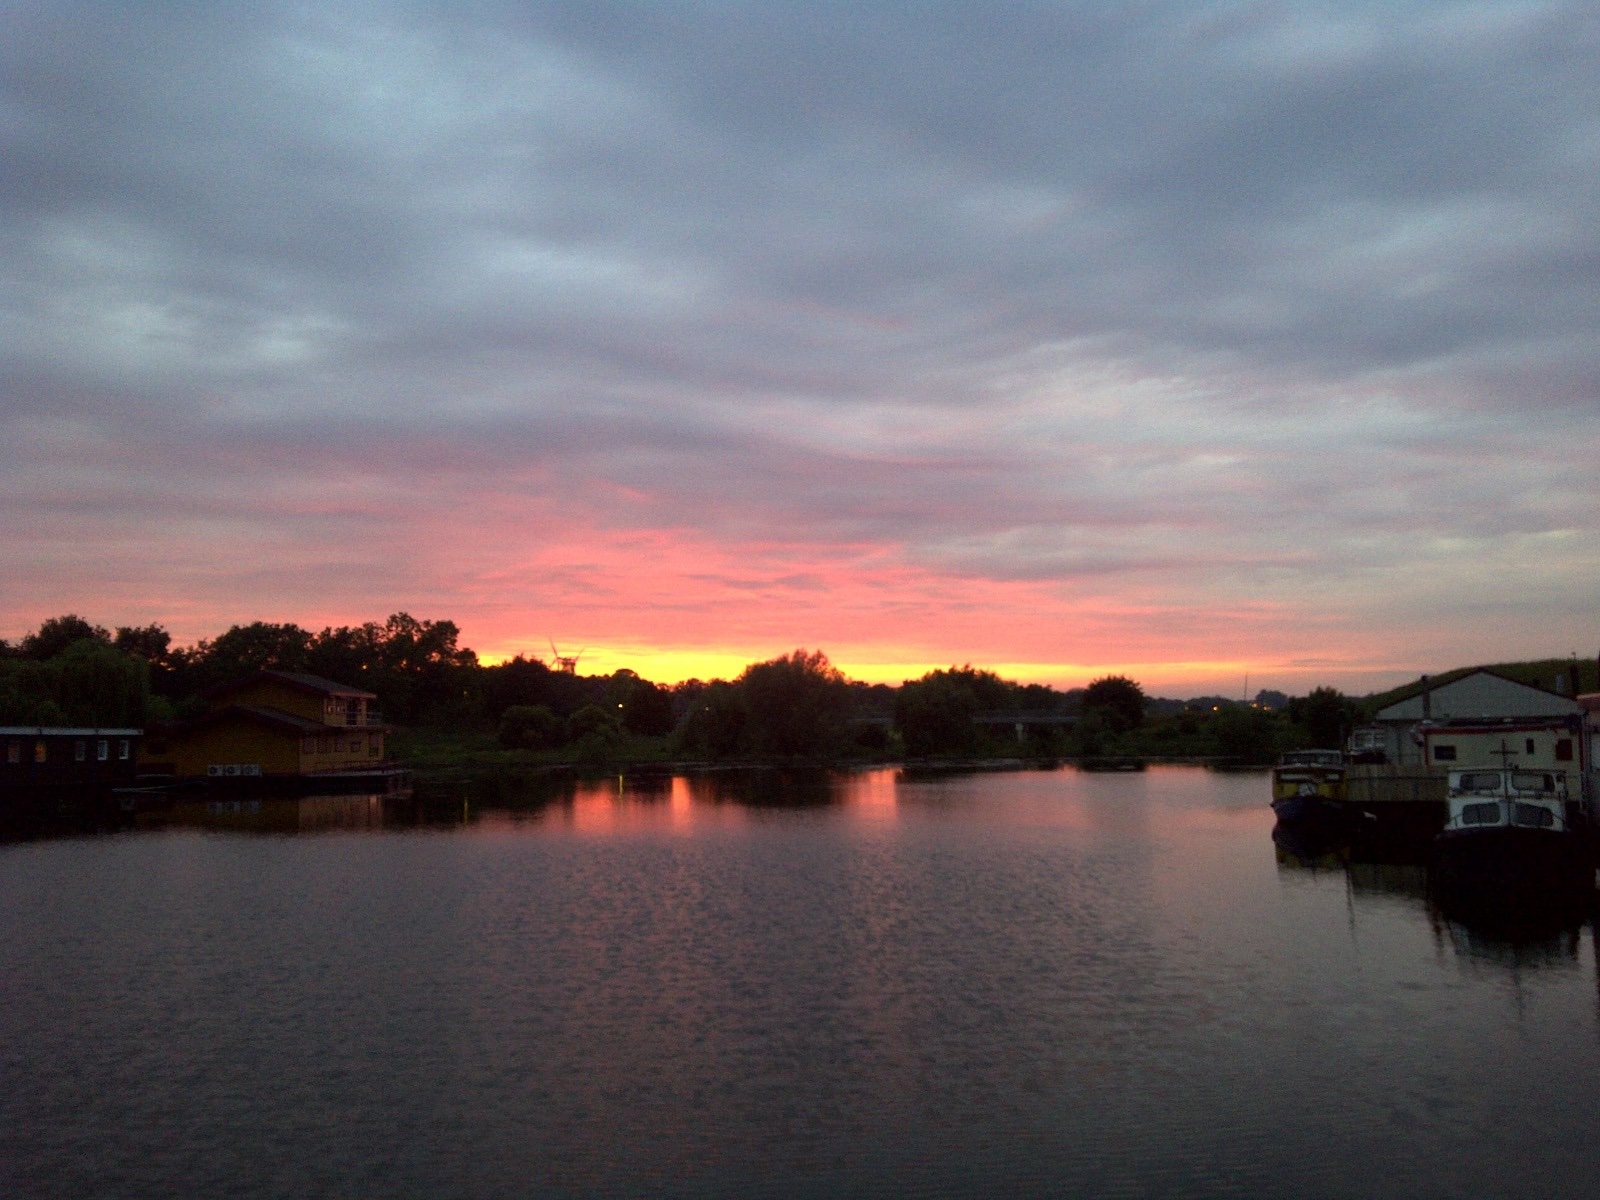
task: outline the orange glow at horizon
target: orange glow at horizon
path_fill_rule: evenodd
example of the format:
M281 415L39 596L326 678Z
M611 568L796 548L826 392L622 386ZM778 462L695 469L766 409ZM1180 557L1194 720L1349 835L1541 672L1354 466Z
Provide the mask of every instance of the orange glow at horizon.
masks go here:
M926 648L908 648L900 652L880 646L844 649L836 653L823 646L720 648L663 647L624 643L586 646L578 666L579 674L603 676L626 669L658 684L669 685L690 681L734 680L750 665L799 649L824 651L832 665L852 681L896 686L934 671L966 666L991 672L1010 682L1045 685L1064 690L1086 686L1095 679L1115 675L1132 678L1152 695L1176 689L1186 694L1211 693L1247 698L1262 689L1294 691L1296 687L1317 686L1328 674L1328 668L1267 660L1108 661L1100 663L1017 661L937 660L926 657ZM517 656L547 658L523 648L508 652L480 653L480 661L490 666ZM1369 670L1374 676L1404 674L1381 667Z

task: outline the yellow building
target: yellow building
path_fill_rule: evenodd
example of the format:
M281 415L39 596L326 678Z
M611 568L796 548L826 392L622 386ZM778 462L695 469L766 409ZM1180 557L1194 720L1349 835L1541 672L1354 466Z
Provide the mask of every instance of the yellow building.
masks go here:
M206 697L213 709L197 719L152 726L140 748L140 772L188 777L293 780L332 782L395 774L384 753L387 727L372 706L376 695L314 676L274 671L263 671L213 690Z

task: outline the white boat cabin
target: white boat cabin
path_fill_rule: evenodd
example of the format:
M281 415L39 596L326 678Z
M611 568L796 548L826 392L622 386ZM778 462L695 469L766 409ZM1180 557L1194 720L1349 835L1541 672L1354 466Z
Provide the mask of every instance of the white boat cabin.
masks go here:
M1445 832L1462 832L1500 828L1516 828L1564 832L1568 830L1566 807L1568 793L1565 775L1559 772L1510 769L1476 769L1449 773Z

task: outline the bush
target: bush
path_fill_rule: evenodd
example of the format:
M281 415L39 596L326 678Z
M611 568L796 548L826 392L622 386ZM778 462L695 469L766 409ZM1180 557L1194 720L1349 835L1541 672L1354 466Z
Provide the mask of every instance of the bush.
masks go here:
M563 733L563 724L546 705L514 705L506 709L501 718L498 731L498 739L501 745L509 749L544 750L560 744Z
M620 722L615 713L592 703L579 709L566 721L566 741L576 743L597 734L613 740L620 740L621 728Z

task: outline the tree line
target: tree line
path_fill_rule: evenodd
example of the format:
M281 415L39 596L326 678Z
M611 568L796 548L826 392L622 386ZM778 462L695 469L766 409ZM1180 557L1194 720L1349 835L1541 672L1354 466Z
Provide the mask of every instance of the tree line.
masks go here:
M373 692L384 718L395 725L488 733L506 750L544 753L568 751L593 760L624 756L643 742L687 756L711 759L1051 756L1217 756L1260 762L1293 745L1338 745L1357 715L1355 704L1332 689L1320 689L1277 710L1225 703L1156 714L1137 681L1111 675L1070 691L1010 681L971 665L936 670L896 687L847 680L820 651L801 650L749 666L735 679L658 685L629 670L585 677L522 655L494 666L481 663L451 621L421 620L400 612L383 621L311 631L293 623L252 622L183 648L158 624L104 628L73 613L51 619L12 645L0 639L0 724L130 726L195 717L208 710L207 692L262 668L315 675ZM978 720L996 714L1028 714L1020 742L1012 724Z

